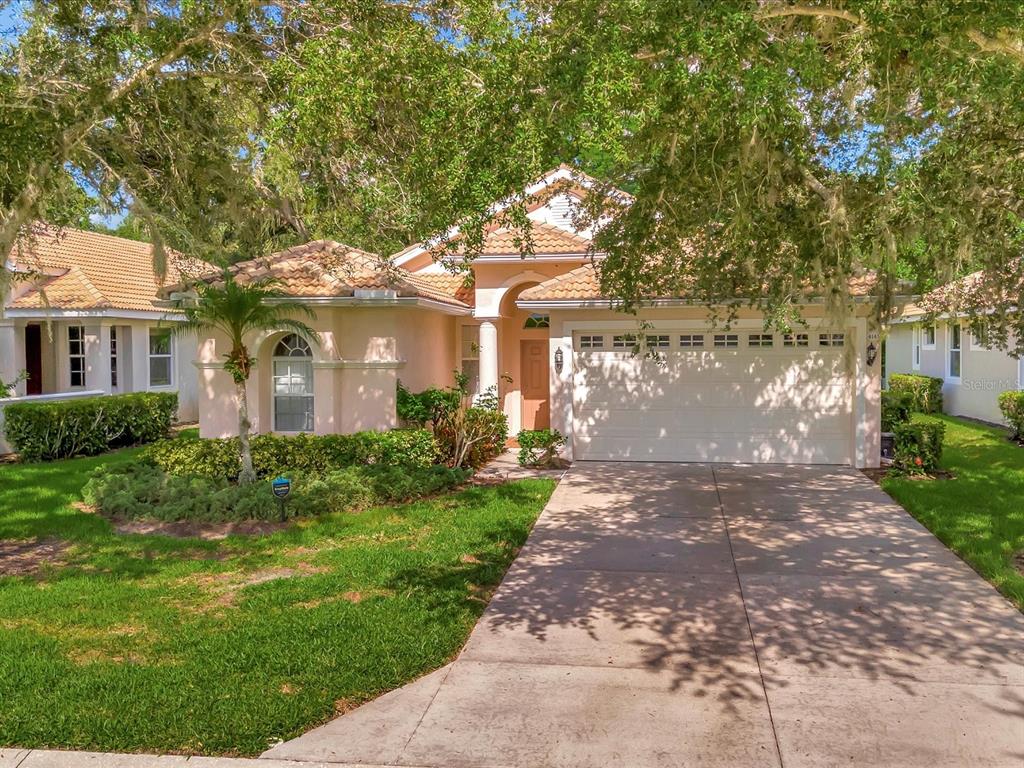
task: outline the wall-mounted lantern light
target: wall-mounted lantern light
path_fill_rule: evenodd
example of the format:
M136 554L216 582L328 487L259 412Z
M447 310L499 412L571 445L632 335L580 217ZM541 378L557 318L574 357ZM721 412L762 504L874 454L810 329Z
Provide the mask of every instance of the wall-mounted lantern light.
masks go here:
M557 373L561 374L563 369L564 361L564 355L563 351L561 347L556 349L554 356L555 369Z
M874 342L870 342L867 348L866 353L866 362L869 367L873 365L877 357L878 352L877 347Z

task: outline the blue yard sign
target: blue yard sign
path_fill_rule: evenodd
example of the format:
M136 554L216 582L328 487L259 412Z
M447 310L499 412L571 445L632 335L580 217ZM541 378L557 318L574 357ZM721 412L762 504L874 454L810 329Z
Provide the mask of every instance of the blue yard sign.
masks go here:
M290 479L282 477L277 477L272 482L272 491L275 496L282 499L289 495L291 488L291 483Z

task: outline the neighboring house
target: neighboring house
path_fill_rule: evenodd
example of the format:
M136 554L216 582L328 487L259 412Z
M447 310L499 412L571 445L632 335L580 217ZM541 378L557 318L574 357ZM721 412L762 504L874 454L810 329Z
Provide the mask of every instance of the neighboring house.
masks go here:
M513 435L522 428L554 427L568 436L567 454L577 459L837 463L866 467L879 465L881 364L872 360L877 336L869 337L868 302L861 302L841 321L829 321L822 304L809 300L803 311L808 324L789 335L765 332L762 313L744 308L729 328L708 326L708 310L678 297L663 297L641 312L643 345L657 351L660 362L632 352L639 319L615 311L599 289L587 233L573 229L571 210L593 182L562 166L527 188L534 254L523 259L513 232L493 229L472 266L471 284L447 272L426 243L414 245L386 260L330 241L314 242L235 267L241 281L268 275L280 279L279 288L315 308L319 344L285 332L261 334L247 340L258 362L249 386L250 411L255 431L345 433L363 429L386 429L396 426L395 395L398 380L413 391L451 385L453 368L468 374L476 393L495 386ZM201 434L210 437L237 434L235 389L223 366L227 340L212 334L199 340Z
M998 395L1004 391L1021 389L1024 384L1024 360L1015 359L1005 351L987 346L985 339L975 337L966 318L945 313L929 315L927 306L933 306L940 296L953 290L961 292L979 277L977 273L943 287L924 297L921 303L907 304L891 323L886 340L886 374L899 373L919 374L943 379L943 409L948 413L1000 424L1005 423L998 405Z
M170 327L177 318L154 304L160 283L154 272L152 245L80 229L36 227L32 237L19 242L5 267L13 279L0 305L0 380L11 381L24 369L29 377L16 386L17 398L58 399L85 393L105 394L144 391L179 391L179 420L197 420L197 373L193 364L195 339L171 338ZM207 271L210 267L169 252L166 279L177 283L185 272Z

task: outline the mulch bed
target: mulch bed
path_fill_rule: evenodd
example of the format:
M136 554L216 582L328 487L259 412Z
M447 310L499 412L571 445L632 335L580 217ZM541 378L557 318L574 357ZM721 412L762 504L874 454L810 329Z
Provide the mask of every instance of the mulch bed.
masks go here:
M163 535L178 538L197 538L203 540L220 540L233 535L268 535L287 528L292 523L255 520L248 520L233 522L167 521L136 519L107 518L119 534Z
M932 473L921 475L904 475L904 479L920 481L933 480L950 480L956 477L953 473L946 470L938 470ZM880 485L882 480L892 471L890 467L880 467L878 468L864 468L860 470L864 475L876 483Z

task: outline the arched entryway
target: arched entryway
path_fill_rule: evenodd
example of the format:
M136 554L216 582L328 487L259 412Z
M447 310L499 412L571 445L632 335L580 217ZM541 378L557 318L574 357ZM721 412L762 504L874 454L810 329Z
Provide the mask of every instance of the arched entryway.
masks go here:
M509 378L502 382L501 391L504 411L508 417L511 435L515 435L522 429L541 429L550 427L549 319L546 314L522 310L516 306L516 300L523 291L536 285L537 281L528 281L516 285L506 293L501 302L501 324L499 336L501 343L501 369Z

